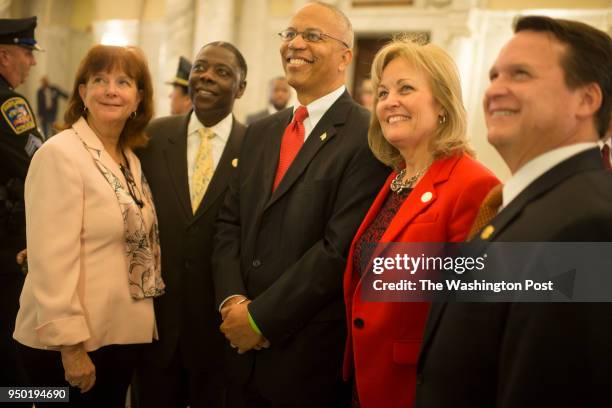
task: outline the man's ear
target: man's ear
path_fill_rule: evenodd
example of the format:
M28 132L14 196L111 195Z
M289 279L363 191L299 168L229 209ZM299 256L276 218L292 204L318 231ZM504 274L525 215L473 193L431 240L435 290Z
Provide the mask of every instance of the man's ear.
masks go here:
M236 94L235 99L239 99L243 95L246 88L247 83L246 80L243 80L239 85L239 87Z
M0 47L0 66L6 66L8 59L9 54L7 49L3 47Z
M353 51L350 49L345 49L343 53L341 58L341 62L338 68L339 73L340 72L345 72L350 64L352 60L353 56Z
M602 92L599 84L593 82L589 84L582 86L577 91L581 93L578 108L576 113L578 117L582 117L583 118L596 115L602 104L603 98Z

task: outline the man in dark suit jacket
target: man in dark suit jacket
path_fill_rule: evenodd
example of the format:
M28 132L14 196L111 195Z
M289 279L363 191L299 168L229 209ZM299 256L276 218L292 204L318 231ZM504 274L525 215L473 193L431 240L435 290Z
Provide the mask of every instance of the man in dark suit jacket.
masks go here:
M291 95L290 87L285 77L278 76L269 81L268 108L256 112L247 116L246 123L248 125L273 114L286 108L289 102Z
M162 273L166 286L166 294L155 301L155 311L159 334L159 341L154 342L144 355L143 362L136 377L137 398L139 407L223 407L226 391L223 381L221 356L225 341L219 331L220 319L214 304L211 264L212 243L214 232L213 223L227 190L228 180L237 167L239 153L246 127L233 118L232 111L235 99L242 97L246 84L246 63L239 51L230 43L216 42L204 46L197 55L188 80L194 111L185 115L166 117L153 121L147 129L152 141L140 154L141 162L153 194L159 223L162 258ZM197 209L193 210L190 194L198 145L202 142L197 133L204 127L215 132L210 140L215 171Z
M498 150L514 174L504 186L502 209L472 242L476 253L483 253L491 242L507 242L612 241L612 178L603 168L596 140L604 135L609 122L612 99L612 42L607 34L581 23L544 17L526 16L517 21L514 36L500 53L490 72L491 83L485 95L484 104L489 140ZM433 305L429 319L418 367L417 407L501 407L595 407L612 406L610 367L612 363L612 303L449 303Z
M213 259L214 279L217 302L225 319L221 328L230 342L228 368L232 377L244 387L233 406L333 407L346 406L350 396L350 385L343 384L341 377L343 346L346 333L342 295L342 276L350 243L356 230L387 174L383 165L375 160L367 145L368 112L355 103L345 89L345 74L352 57L352 29L346 16L332 6L312 2L299 10L286 30L281 33L281 57L289 83L296 89L301 112L305 106L309 115L303 122L303 144L282 179L278 175L279 153L296 121L292 121L294 109L287 109L251 125L247 131L239 171L230 184L230 190L219 214Z

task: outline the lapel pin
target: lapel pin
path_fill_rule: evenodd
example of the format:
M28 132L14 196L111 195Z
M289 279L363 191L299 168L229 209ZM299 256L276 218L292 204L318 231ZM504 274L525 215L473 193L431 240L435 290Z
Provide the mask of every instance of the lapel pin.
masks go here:
M320 136L320 140L322 141L326 140L327 136L327 133L325 132L321 135Z
M238 158L234 158L231 163L232 167L237 168L238 164Z
M424 203L428 202L432 199L433 195L430 191L426 192L421 196L421 201Z
M484 240L488 240L491 236L495 230L495 228L491 225L487 225L483 230L480 236L481 239Z

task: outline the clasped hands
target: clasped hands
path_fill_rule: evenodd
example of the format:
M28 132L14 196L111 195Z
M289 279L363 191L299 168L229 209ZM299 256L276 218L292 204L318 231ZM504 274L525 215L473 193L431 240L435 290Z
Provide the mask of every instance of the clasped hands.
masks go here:
M270 347L270 342L260 334L256 333L249 323L248 316L248 305L251 301L238 296L228 300L221 310L221 314L223 322L219 328L228 340L233 348L237 348L240 355L252 349L259 350Z

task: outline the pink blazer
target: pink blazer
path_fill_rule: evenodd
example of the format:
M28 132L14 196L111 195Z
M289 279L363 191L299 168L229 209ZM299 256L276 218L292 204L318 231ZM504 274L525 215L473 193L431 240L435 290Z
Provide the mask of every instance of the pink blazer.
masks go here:
M390 192L389 185L397 173L392 172L369 210L352 243L344 276L344 292L348 330L344 362L344 379L356 379L360 403L363 408L408 408L414 406L416 386L416 366L430 304L424 302L402 303L362 301L360 294L362 279L353 269L353 255L355 243L377 216ZM466 238L482 201L486 195L499 181L489 170L467 155L462 155L436 160L402 205L380 240L382 242L461 242ZM358 318L364 323L358 326L353 323Z
M82 117L73 126L50 139L34 155L25 183L26 227L29 270L21 295L14 336L17 341L32 348L47 349L84 342L87 352L109 344L149 343L157 337L152 298L136 301L129 295L123 219L115 193L94 162L91 152L125 184L125 180L117 164L104 149L102 144ZM125 152L135 180L141 192L141 171L139 159L127 148ZM145 223L149 228L154 219L145 216Z

